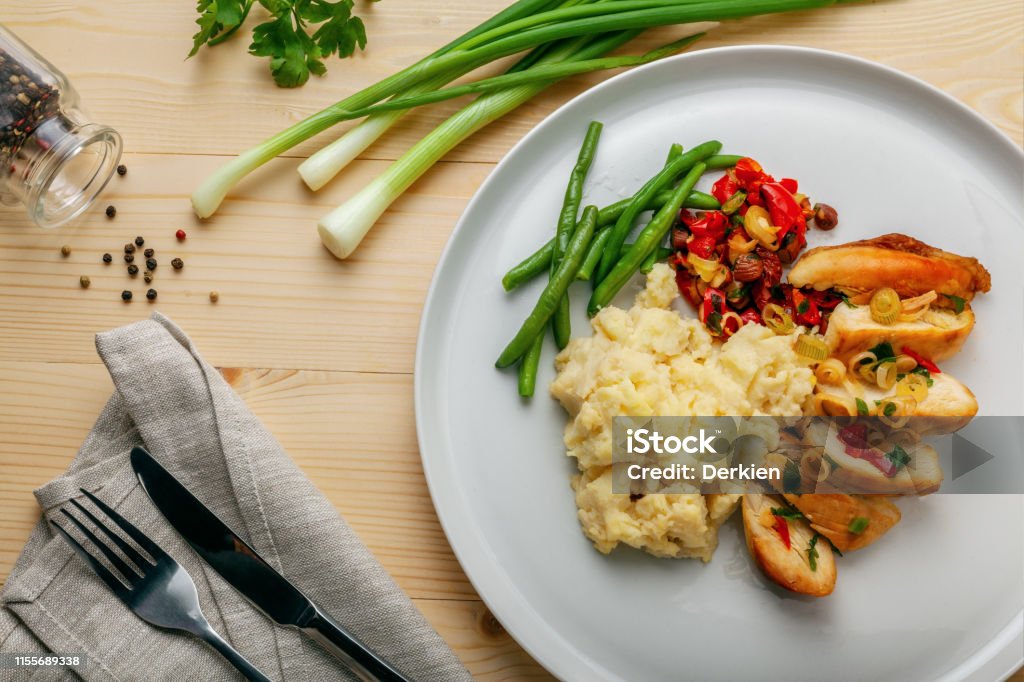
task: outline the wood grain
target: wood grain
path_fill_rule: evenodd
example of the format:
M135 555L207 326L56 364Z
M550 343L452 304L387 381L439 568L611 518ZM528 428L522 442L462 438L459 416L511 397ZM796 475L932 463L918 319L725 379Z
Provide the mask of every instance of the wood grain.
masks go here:
M199 179L232 155L331 103L401 68L502 8L506 0L389 0L378 4L360 3L371 39L366 53L346 61L330 60L328 74L295 91L274 88L263 61L246 55L247 35L185 61L194 27L194 3L123 0L0 0L2 22L67 72L94 118L117 128L125 137L127 176L113 180L104 202L118 206L118 217L108 221L100 206L75 226L47 232L32 228L19 210L0 206L0 580L7 576L38 514L31 491L65 468L113 388L93 349L93 333L133 321L158 308L186 328L208 360L222 367L236 388L480 680L551 679L509 637L477 597L454 557L435 516L419 464L412 407L413 354L422 301L442 247L468 199L506 151L549 112L610 74L570 78L465 142L395 204L350 261L337 262L322 248L312 226L317 217L352 194L461 103L438 104L408 116L333 184L314 194L302 187L294 166L336 131L296 148L243 183L212 222L194 220L187 198ZM989 119L1019 145L1024 139L1024 5L1016 0L965 3L958 0L880 0L845 4L814 12L732 21L717 27L696 49L756 43L805 45L854 54L901 69L945 90ZM128 280L121 262L105 267L99 259L140 233L158 251L157 304L145 303L142 282ZM625 50L636 53L685 33L684 28L652 30ZM167 267L173 255L187 261L180 273ZM118 300L124 287L137 294L131 305ZM179 226L190 232L183 245L172 238ZM76 284L83 273L93 280L87 291ZM63 243L74 249L67 260L58 255ZM207 299L212 289L222 296L216 306Z

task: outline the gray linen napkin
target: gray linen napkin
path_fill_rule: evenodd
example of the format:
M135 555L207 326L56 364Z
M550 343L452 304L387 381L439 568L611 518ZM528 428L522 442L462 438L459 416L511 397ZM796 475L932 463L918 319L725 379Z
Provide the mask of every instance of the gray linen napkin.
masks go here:
M356 678L330 655L296 631L276 626L247 602L204 563L161 516L135 478L128 460L131 446L142 444L281 572L341 623L412 679L427 681L470 680L468 672L325 498L312 485L213 367L203 361L185 334L167 318L155 313L151 319L97 335L96 346L117 388L67 472L34 492L46 518L53 518L70 498L81 496L80 487L95 493L155 540L188 571L197 585L203 610L215 629L273 680L340 680ZM77 673L88 680L240 680L238 673L209 647L189 635L156 629L131 613L51 529L43 519L34 530L0 596L0 653L48 652L86 654L90 664ZM76 679L73 674L39 671L29 679ZM15 672L0 669L0 679Z

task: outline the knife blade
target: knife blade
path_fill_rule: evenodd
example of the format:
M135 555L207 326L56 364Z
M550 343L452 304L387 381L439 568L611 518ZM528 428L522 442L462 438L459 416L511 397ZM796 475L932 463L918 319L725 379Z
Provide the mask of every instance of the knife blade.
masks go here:
M255 550L197 498L144 448L134 447L131 453L131 464L145 491L167 520L206 562L260 611L280 625L298 628L327 649L362 679L371 682L409 682L407 678L331 618L311 600L260 556Z

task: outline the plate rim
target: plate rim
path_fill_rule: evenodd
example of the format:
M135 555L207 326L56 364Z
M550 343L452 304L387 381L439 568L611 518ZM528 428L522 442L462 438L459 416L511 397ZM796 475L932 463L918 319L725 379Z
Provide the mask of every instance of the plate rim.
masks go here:
M417 440L421 463L433 506L447 541L467 578L482 601L523 649L550 673L561 679L573 679L579 675L599 675L607 680L609 671L574 652L572 656L554 657L551 648L541 646L545 640L535 634L537 623L522 623L523 606L505 594L487 594L481 589L484 579L493 580L496 568L479 546L458 548L452 537L466 539L467 529L456 531L452 516L467 517L456 510L443 511L440 502L441 472L434 470L444 458L428 456L427 435L428 427L422 419L425 388L423 379L424 351L441 273L466 225L466 217L511 158L532 141L539 131L571 107L642 72L698 58L713 59L722 54L751 53L773 53L841 63L874 72L916 88L926 96L936 97L947 106L951 106L999 142L1024 165L1024 151L1004 132L980 113L944 90L918 77L882 63L844 52L794 45L752 44L700 49L670 57L620 73L587 89L561 105L536 124L503 155L467 203L447 240L436 265L425 297L418 330L414 363L414 406ZM994 673L994 679L1004 679L1024 663L1024 653L1020 654L1008 669L1003 669L1004 661L1010 660L1011 648L1024 640L1024 607L994 637L990 645L998 641L1003 645L991 652L984 646L942 674L942 680L963 679L983 672ZM989 656L982 660L975 660L987 651Z

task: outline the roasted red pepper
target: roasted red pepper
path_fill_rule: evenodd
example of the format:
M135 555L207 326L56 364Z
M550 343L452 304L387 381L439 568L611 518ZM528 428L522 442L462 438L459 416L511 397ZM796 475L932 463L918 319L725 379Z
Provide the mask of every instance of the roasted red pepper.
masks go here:
M717 240L708 236L696 236L689 239L686 244L688 251L701 258L708 259L717 259L717 255L714 250L717 244Z
M791 193L796 194L798 190L798 184L796 179L790 178L783 178L778 182Z
M679 263L676 268L676 283L679 290L683 297L692 305L696 308L699 308L701 304L701 298L696 287L696 279L686 268L684 263Z
M798 289L793 288L790 291L793 314L794 321L798 324L812 327L821 323L822 316L817 304L812 298L808 296Z
M938 374L942 372L936 364L910 349L909 347L903 345L901 352L911 357L922 367L932 374Z
M783 238L789 232L795 230L801 241L801 247L805 244L804 237L806 230L806 222L802 209L790 191L780 183L766 182L761 185L761 191L770 215L771 223L780 228L778 234L779 239Z
M719 289L712 287L708 287L705 291L699 313L700 320L714 335L721 335L723 331L722 322L722 318L726 310L726 298L724 293Z
M776 515L774 518L774 528L785 546L787 550L791 549L791 541L788 523L784 517Z
M863 423L856 423L845 427L838 432L837 437L843 444L846 454L852 457L866 461L873 465L882 472L885 476L890 478L896 474L898 468L894 461L887 457L879 450L869 445L867 441L867 425Z
M746 325L747 324L754 323L754 324L763 325L763 321L762 317L756 308L751 307L742 311L739 315Z
M739 185L744 189L754 182L759 181L763 181L766 177L770 177L765 174L761 165L756 160L746 157L739 160L734 168L734 174Z
M728 218L719 211L710 211L695 215L683 209L680 214L680 219L695 237L710 237L717 241L722 240L729 223Z
M817 291L812 289L802 292L814 301L821 310L834 310L843 299L843 298L832 290Z
M731 174L727 173L714 183L712 187L711 193L719 202L723 204L737 192L741 189L736 180Z

